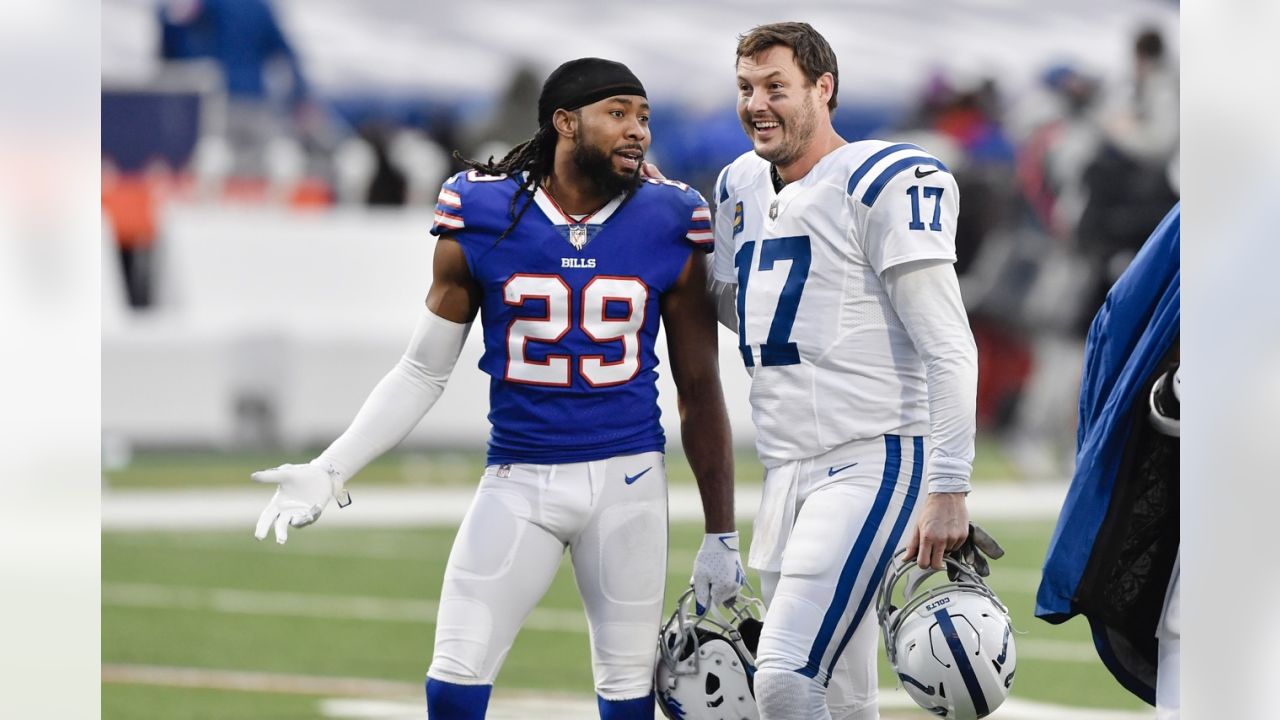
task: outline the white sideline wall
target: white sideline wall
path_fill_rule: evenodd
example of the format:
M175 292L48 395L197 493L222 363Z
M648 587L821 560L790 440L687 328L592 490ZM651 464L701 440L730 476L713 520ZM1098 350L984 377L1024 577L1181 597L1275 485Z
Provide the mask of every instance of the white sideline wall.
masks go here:
M156 258L156 306L139 314L124 308L119 269L113 255L104 256L102 358L104 431L136 445L226 446L280 443L288 447L325 445L346 427L373 386L398 360L413 329L430 283L433 239L430 210L373 211L361 208L299 213L273 208L170 204L162 217L163 232ZM477 369L483 334L475 327L444 395L406 442L418 446L482 447L487 437L488 377ZM721 371L737 445L748 445L755 439L749 416L747 375L735 350L736 338L721 327ZM667 367L665 337L658 338L660 401L669 442L678 448L678 418L674 388Z

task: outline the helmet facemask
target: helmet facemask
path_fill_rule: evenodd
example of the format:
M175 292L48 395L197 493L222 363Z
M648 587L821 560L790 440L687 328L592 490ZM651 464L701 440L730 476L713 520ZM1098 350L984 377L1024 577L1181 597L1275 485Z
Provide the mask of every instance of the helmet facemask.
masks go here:
M691 589L681 597L674 612L660 631L655 686L659 706L666 717L693 720L743 719L754 720L758 717L754 699L755 658L764 614L763 602L743 591L732 606L725 608L711 608L701 617L692 612L695 600Z

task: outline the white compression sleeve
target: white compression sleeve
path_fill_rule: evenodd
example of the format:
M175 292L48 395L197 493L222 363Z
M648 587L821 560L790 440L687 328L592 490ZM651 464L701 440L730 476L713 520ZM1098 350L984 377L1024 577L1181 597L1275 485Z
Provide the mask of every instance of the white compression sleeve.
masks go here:
M370 462L400 442L418 423L440 396L459 356L471 325L450 322L424 309L407 350L397 364L374 388L347 430L320 455L318 460L329 463L345 482Z
M707 265L707 290L716 311L717 320L728 329L736 333L738 329L738 321L736 305L737 295L737 283L717 279L713 270L713 260L708 260Z
M930 492L969 492L976 428L977 359L976 347L961 297L956 274L949 260L924 260L887 268L882 276L888 296L926 367L930 413L931 445L926 481Z

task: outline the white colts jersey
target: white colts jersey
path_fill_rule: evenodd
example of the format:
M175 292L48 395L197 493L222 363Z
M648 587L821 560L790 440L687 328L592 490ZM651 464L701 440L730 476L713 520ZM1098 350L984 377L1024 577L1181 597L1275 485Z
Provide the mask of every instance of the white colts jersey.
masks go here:
M958 192L954 178L940 161L914 145L866 141L847 144L824 157L807 175L775 192L768 162L749 151L723 170L717 184L714 273L717 280L736 284L740 352L752 378L751 399L760 455L766 466L816 456L850 441L888 434L928 436L930 421L925 368L884 290L880 275L889 267L918 260L935 259L954 261Z

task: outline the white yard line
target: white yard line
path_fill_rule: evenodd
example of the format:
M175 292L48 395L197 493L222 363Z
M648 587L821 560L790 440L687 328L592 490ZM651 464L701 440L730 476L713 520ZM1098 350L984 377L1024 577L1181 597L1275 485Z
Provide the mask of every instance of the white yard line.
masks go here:
M271 492L268 488L251 486L241 489L161 490L104 490L102 497L102 529L107 530L201 530L242 528L250 533ZM474 493L474 488L410 488L379 486L360 487L358 480L350 488L355 502L343 510L331 505L321 521L328 526L365 527L408 527L456 525L464 515ZM969 498L970 515L979 520L1030 519L1049 520L1056 517L1066 491L1066 483L1034 484L1009 483L980 487ZM670 489L670 516L673 521L695 521L703 518L697 487L681 485ZM740 484L734 496L739 520L748 522L754 515L760 500L759 484Z
M193 668L114 664L104 664L102 671L102 683L153 685L224 690L325 696L319 706L323 717L353 720L418 720L424 716L423 688L419 684L360 678L330 677ZM488 713L489 720L595 720L598 716L595 699L589 696L496 689ZM1013 696L991 717L1003 720L1151 720L1155 713L1084 709L1027 701ZM885 720L901 720L930 717L917 709L904 692L896 688L880 688L880 703Z

